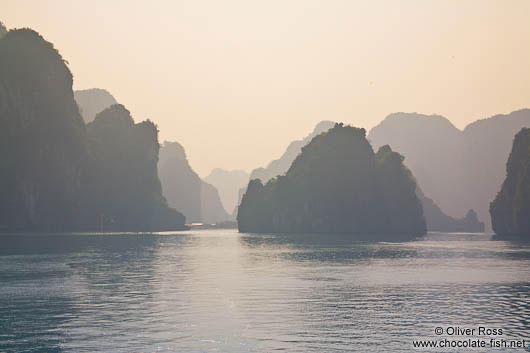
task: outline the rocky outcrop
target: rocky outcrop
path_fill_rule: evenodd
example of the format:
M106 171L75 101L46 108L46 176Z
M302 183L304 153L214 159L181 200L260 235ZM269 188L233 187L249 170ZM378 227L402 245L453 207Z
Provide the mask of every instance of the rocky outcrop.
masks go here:
M446 118L436 115L425 115L414 113L397 113L391 114L369 132L368 138L375 147L389 144L391 148L406 157L407 164L424 193L430 198L448 215L455 218L460 217L470 209L475 209L479 219L485 223L487 229L491 229L489 219L489 203L494 198L505 175L505 163L509 154L513 137L522 127L530 127L530 109L522 109L506 115L498 115L471 123L462 131L458 129Z
M101 112L112 105L117 103L114 97L107 91L103 89L94 88L92 89L82 90L78 90L74 91L74 97L79 107L80 112L86 124L93 121L97 114Z
M159 174L162 185L163 193L170 205L183 213L186 217L188 223L200 222L207 223L215 223L229 220L230 216L226 212L223 207L216 188L210 184L203 181L193 170L188 162L184 148L178 142L166 142L162 145L160 161L158 165Z
M0 225L1 229L33 229L54 230L71 229L80 226L83 209L82 199L83 193L82 187L85 176L83 172L87 155L86 130L73 97L72 86L72 76L64 61L56 49L32 29L10 30L0 41L0 154Z
M272 161L264 168L260 168L254 169L251 173L249 180L256 179L260 179L265 183L269 180L277 176L285 173L302 150L303 147L305 146L316 136L331 129L335 124L335 122L329 121L320 121L311 133L301 140L296 140L291 142L282 156L278 159Z
M93 166L91 173L94 207L102 229L107 230L150 231L183 229L185 220L183 215L168 206L163 196L157 170L159 150L158 133L156 126L151 121L146 121L135 124L128 110L122 105L116 104L99 113L93 121L87 125Z
M490 210L493 228L494 232L501 237L523 237L530 240L530 128L524 128L515 136L512 149L506 167L506 178L503 183L501 189L490 206Z
M417 190L417 195L422 203L423 208L428 230L432 231L455 232L484 232L484 224L476 218L476 213L472 210L462 218L457 218L446 215L436 204L432 199L424 195L419 186ZM264 184L270 180L269 176L273 174L277 175L284 174L291 165L286 162L293 161L296 156L292 157L296 152L300 153L302 147L311 141L311 138L324 131L327 131L334 123L327 121L323 121L317 125L312 133L302 140L293 142L283 156L278 160L271 162L267 168L259 168L254 170L252 174L255 178L259 177ZM241 200L246 188L241 188L237 199ZM237 209L236 207L233 217L237 218ZM444 125L444 121L442 117L439 124Z
M202 218L201 205L201 196L202 182L199 176L193 170L189 164L183 147L177 142L169 142L167 141L162 144L160 152L160 160L158 166L158 170L163 192L170 206L178 210L184 214L188 223L201 222Z
M317 124L312 132L301 140L292 141L280 158L272 161L265 167L256 168L250 173L249 181L255 179L260 179L263 183L267 183L271 179L286 172L289 168L295 159L300 153L303 147L305 146L316 136L331 129L335 124L335 122L329 121L322 121ZM232 214L233 218L236 218L239 204L241 202L242 198L246 191L246 184L245 187L239 189L238 196L238 202Z
M175 230L184 228L184 217L166 204L162 196L157 174L158 146L156 127L150 122L134 123L128 111L122 106L114 106L101 113L87 128L82 119L72 91L72 75L56 49L32 29L10 30L0 41L0 154L0 230L62 231L83 230L121 230L136 231Z
M202 212L201 222L211 224L219 223L224 222L230 219L230 215L226 212L221 202L217 189L212 185L206 182L201 180L201 193L200 197L201 203L201 214Z
M366 234L382 234L389 239L393 238L410 239L425 233L426 229L420 202L415 193L416 185L410 172L403 164L403 157L386 146L382 148L375 154L365 136L365 130L336 124L332 129L315 137L296 158L285 175L281 175L264 184L258 179L252 179L239 207L238 218L239 230L243 232L332 232Z
M435 204L433 200L425 196L418 186L416 193L422 204L424 217L429 231L446 232L469 232L473 233L480 232L484 232L484 223L479 221L476 213L474 210L470 209L463 218L455 218L447 215Z

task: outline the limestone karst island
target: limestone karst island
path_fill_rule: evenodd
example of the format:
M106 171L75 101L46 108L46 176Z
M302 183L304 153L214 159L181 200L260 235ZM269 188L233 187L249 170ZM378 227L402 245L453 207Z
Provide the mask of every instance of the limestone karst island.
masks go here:
M0 0L0 353L129 353L133 352L234 353L301 352L305 353L530 352L530 0L354 0L222 0L134 1Z

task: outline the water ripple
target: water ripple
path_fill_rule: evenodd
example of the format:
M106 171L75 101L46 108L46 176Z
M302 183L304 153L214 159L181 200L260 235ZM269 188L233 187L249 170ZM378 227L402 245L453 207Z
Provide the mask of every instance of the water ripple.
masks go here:
M433 233L418 241L405 243L373 243L356 241L341 235L256 236L221 230L205 230L173 234L53 235L0 236L0 352L267 352L276 351L303 352L410 352L413 339L435 339L433 329L437 326L475 327L480 326L504 328L503 339L528 339L530 316L530 249L528 245L494 241L487 235Z

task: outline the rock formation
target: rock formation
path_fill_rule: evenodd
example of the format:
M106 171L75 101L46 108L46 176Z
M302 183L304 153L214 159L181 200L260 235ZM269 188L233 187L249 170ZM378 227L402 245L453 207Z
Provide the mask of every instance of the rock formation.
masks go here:
M103 112L87 129L80 115L72 89L72 74L56 49L32 29L10 30L0 40L0 146L2 153L0 166L0 230L62 231L83 230L128 230L132 231L175 230L184 228L184 216L167 206L162 196L156 169L158 158L157 128L150 122L135 124L126 109L121 106L114 106Z
M56 49L32 29L10 30L0 41L0 148L2 155L0 161L0 229L31 229L58 230L75 228L80 224L83 207L81 202L83 193L82 186L85 177L83 170L87 155L86 130L73 97L72 86L72 76L64 61Z
M242 170L235 170L229 171L218 168L214 168L211 172L204 180L214 186L218 190L224 209L230 211L237 207L239 199L238 194L239 190L247 185L249 177L248 173Z
M184 148L178 142L169 142L167 141L162 144L160 152L160 160L158 166L159 175L162 186L163 194L166 198L170 206L178 210L184 214L188 223L201 222L202 218L201 207L201 200L200 196L201 192L202 184L200 177L193 171L187 159Z
M223 206L217 190L214 186L206 182L201 180L201 192L200 196L201 206L201 222L205 223L212 224L223 222L230 220L230 216L225 210Z
M506 167L506 178L503 183L501 189L490 206L490 210L493 229L498 236L503 237L523 237L530 240L530 128L524 128L515 136L512 149Z
M424 208L424 214L427 224L427 230L449 232L484 232L484 224L478 221L476 214L473 210L469 210L465 217L461 218L457 218L446 215L436 204L433 200L423 194L418 186L417 194ZM296 153L300 153L302 147L309 143L313 137L320 133L328 130L334 123L327 121L323 121L317 125L312 133L302 140L293 142L281 158L270 163L268 167L255 169L252 173L253 178L259 178L263 183L267 183L271 179L270 175L279 175L285 173L296 156ZM242 188L239 192L239 200L241 200L246 188ZM237 209L236 207L233 217L237 218Z
M112 105L117 103L114 97L107 91L103 89L94 88L92 89L82 90L78 90L74 91L74 97L79 107L79 109L85 123L88 123L94 120L95 116L102 111Z
M429 231L448 232L470 232L474 233L479 232L484 232L484 223L479 221L476 213L474 210L470 209L463 218L455 218L447 215L435 204L433 200L425 196L418 186L416 193L422 204L424 216L426 221L427 227Z
M169 230L182 229L185 221L184 216L168 206L163 194L157 171L159 148L157 127L151 122L146 121L135 124L128 110L122 105L116 104L99 113L93 121L87 125L90 147L93 159L93 166L91 170L92 192L95 197L93 206L99 219L101 228L105 230L121 230L140 231Z
M334 126L335 122L329 121L322 121L317 124L312 132L301 140L292 141L280 158L272 161L265 167L256 168L250 173L249 181L255 179L260 179L263 183L267 183L271 179L286 172L289 168L294 160L300 153L303 147L307 145L313 138L323 132L327 131ZM233 218L237 218L237 208L246 190L246 184L245 187L241 188L238 193L238 202L235 209L233 211Z
M393 149L406 157L407 164L417 180L418 185L428 197L433 199L443 212L453 217L460 217L470 209L475 209L479 219L486 224L486 229L490 229L489 214L489 203L494 198L505 175L504 166L509 154L513 137L522 127L530 127L530 109L523 109L506 115L498 115L471 123L462 131L458 129L445 118L437 115L430 116L414 113L399 113L391 114L369 132L368 138L375 148L387 144Z
M186 217L188 223L198 222L209 223L215 223L229 220L230 216L225 211L220 200L219 195L215 187L203 181L192 169L187 159L184 148L178 142L165 142L162 146L160 156L160 161L158 166L160 179L162 184L163 193L170 205L183 213Z
M239 229L243 232L332 232L366 234L382 234L388 238L410 239L425 233L426 229L421 204L415 193L416 184L410 172L403 164L403 157L385 145L375 154L365 136L365 130L336 124L332 129L313 138L296 158L285 175L281 175L264 184L258 179L252 179L239 207L238 218Z

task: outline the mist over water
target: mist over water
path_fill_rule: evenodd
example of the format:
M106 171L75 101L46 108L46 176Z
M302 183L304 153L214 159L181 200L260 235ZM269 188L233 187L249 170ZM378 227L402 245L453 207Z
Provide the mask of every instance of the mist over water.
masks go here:
M314 1L132 1L1 0L0 11L0 353L97 352L268 353L278 351L309 353L362 352L530 352L530 56L529 1Z
M3 235L0 256L0 351L19 352L154 352L267 352L278 350L293 352L385 351L406 352L413 350L412 339L436 339L434 328L438 326L476 327L481 326L504 328L504 339L526 338L530 319L530 244L490 241L490 235L430 233L418 241L402 243L375 243L355 241L349 236L323 234L275 235L242 235L233 230L194 230L180 233L136 234Z

